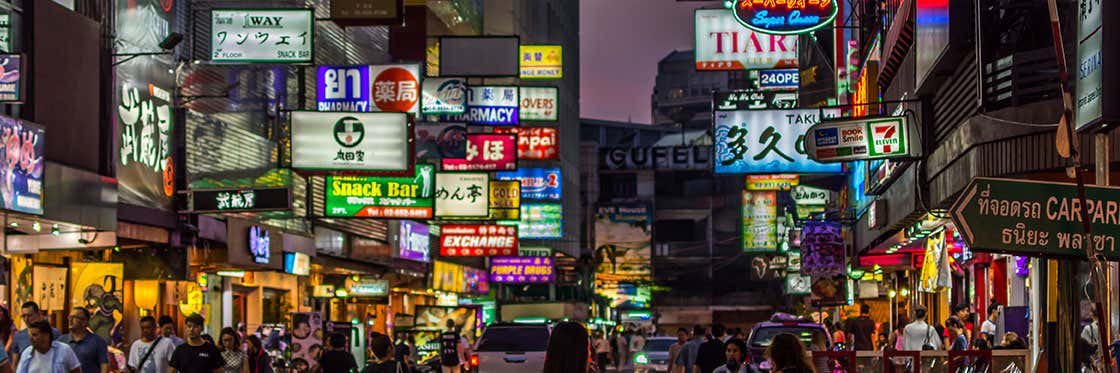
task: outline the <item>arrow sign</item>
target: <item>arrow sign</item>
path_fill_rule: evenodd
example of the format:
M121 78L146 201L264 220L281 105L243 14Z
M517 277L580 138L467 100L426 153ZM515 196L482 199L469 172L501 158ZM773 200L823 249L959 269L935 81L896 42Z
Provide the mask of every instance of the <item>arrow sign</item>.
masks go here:
M1083 248L1088 248L1110 259L1120 258L1120 206L1120 188L1112 187L1086 186L1086 203L1083 207L1078 197L1077 184L979 177L973 179L950 209L952 219L971 249L978 251L1004 252L1020 255L1074 256L1086 257ZM1085 209L1091 224L1091 234L1085 234L1081 221L1081 209Z

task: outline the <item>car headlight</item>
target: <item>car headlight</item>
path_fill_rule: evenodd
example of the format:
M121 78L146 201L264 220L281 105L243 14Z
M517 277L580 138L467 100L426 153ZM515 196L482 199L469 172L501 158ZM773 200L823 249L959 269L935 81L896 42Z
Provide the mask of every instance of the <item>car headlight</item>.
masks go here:
M637 364L648 364L648 359L645 353L638 353L634 358L634 362Z

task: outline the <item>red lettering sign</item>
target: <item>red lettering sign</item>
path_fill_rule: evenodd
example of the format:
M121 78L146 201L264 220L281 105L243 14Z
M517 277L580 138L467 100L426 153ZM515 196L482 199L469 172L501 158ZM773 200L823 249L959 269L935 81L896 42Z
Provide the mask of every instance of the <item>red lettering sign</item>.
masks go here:
M440 250L441 256L508 256L518 254L519 245L517 226L490 225L484 224L473 225L467 224L452 224L450 225L442 225L440 231Z
M558 129L550 127L501 127L495 129L495 133L506 134L516 134L518 137L518 158L522 159L543 160L555 160L558 156Z

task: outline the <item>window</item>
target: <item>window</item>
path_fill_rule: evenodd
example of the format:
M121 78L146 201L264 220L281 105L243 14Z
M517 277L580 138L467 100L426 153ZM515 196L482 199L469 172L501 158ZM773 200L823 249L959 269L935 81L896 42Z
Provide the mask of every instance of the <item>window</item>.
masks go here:
M600 174L600 201L608 201L615 199L633 198L637 197L637 174L629 173L611 174Z

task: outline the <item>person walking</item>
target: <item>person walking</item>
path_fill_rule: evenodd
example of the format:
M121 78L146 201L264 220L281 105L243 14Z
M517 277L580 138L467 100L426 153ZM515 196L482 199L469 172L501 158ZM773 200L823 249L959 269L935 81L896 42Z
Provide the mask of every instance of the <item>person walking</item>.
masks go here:
M31 344L29 328L31 324L39 321L44 320L41 310L36 302L30 301L21 304L21 320L28 327L18 331L12 336L7 352L12 361L12 366L18 366L19 360L24 352ZM52 340L59 337L60 333L57 329L52 327Z
M766 350L765 355L771 362L772 369L771 373L816 373L816 370L808 360L808 354L800 340L797 336L789 333L781 333L773 338L771 344Z
M946 324L948 330L949 338L951 341L948 345L948 350L955 351L969 350L968 338L965 332L965 326L961 320L954 318L950 318Z
M88 326L91 315L89 311L82 307L74 307L69 315L70 333L61 336L58 341L67 344L73 351L80 361L83 373L108 373L109 365L108 344L103 338L93 333Z
M362 373L405 373L409 372L408 368L405 361L397 360L393 343L389 336L384 334L378 334L370 338L369 344L372 360L366 366Z
M726 355L723 340L725 329L724 325L716 323L711 327L711 338L699 346L697 356L694 366L700 373L711 372L720 366L726 364Z
M875 322L870 318L871 306L865 303L860 305L860 314L857 318L849 319L846 323L846 337L849 342L849 349L857 351L873 351L875 345L873 337L875 333Z
M162 337L171 341L175 347L177 347L185 342L184 340L176 335L175 330L175 324L173 318L165 315L159 318L159 323L160 333Z
M680 371L687 373L693 373L697 358L699 348L704 342L704 337L706 333L705 328L699 325L695 325L693 328L692 339L683 345L676 361L676 365Z
M329 336L329 349L323 352L320 358L319 363L315 370L321 373L350 373L357 372L357 365L354 357L347 349L347 344L346 337L340 333L334 333Z
M448 319L446 322L446 331L440 335L440 349L439 353L441 365L441 369L443 373L459 373L459 368L462 363L461 357L464 352L463 343L458 333L454 320Z
M554 327L548 343L544 366L543 373L589 373L590 350L588 330L581 324L572 322L561 322Z
M630 338L629 343L629 350L630 356L637 356L644 348L646 340L642 335L642 332L638 331Z
M746 344L742 339L732 338L725 343L725 353L726 363L715 369L712 373L753 373L758 372L750 366L748 359L748 352Z
M223 362L223 371L226 373L249 373L248 354L241 350L240 334L233 327L225 327L220 331L219 341L221 345L221 354Z
M605 334L601 331L597 331L595 334L595 338L593 344L594 351L595 353L596 365L601 371L605 371L607 369L609 357L611 350L610 343L606 338Z
M170 373L222 373L223 363L220 350L214 344L203 339L202 331L206 320L198 313L191 313L185 321L187 339L173 351L169 364L171 368Z
M412 352L411 347L406 343L407 338L400 334L397 339L396 343L393 347L394 360L403 363L404 367L403 373L408 373L413 371L414 365L411 360L412 358Z
M16 371L18 373L82 373L82 368L77 356L67 344L55 340L54 331L50 324L44 320L38 320L29 324L27 329L30 341L30 345L22 351Z
M249 373L272 373L271 358L263 347L263 343L257 335L251 334L247 337L248 345L248 351Z
M903 329L903 345L901 350L908 351L939 350L941 340L934 328L926 322L927 310L923 305L917 305L914 309L915 320L907 325Z
M983 323L981 327L981 336L988 340L989 345L996 346L997 338L998 323L1001 307L997 302L992 302L988 307L987 311L988 311L987 319Z
M616 333L614 346L616 350L616 362L615 360L616 370L621 371L629 364L629 360L628 331L624 331L620 333Z
M129 350L127 366L130 373L165 373L169 371L169 361L175 349L174 343L170 340L159 335L157 331L156 318L149 316L144 316L139 322L141 334L141 338L133 342Z
M677 331L677 342L670 345L668 352L668 373L678 373L677 371L679 366L675 363L683 347L688 342L689 332L687 328L679 328ZM680 372L684 372L682 368Z

